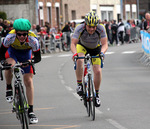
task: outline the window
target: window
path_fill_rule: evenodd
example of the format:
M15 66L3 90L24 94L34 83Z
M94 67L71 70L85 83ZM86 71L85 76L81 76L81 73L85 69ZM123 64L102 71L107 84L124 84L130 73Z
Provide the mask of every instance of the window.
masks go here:
M101 16L101 21L104 21L106 18L108 22L109 21L113 19L113 8L115 7L111 6L100 6Z
M51 13L51 7L49 7L47 8L48 12L47 15L48 13L48 21L50 24L51 26L52 21L51 16L52 18Z
M72 20L75 20L76 18L76 11L74 10L72 10Z
M56 7L56 21L58 28L59 26L59 7Z
M64 10L65 8L65 21L68 21L68 4L63 5L65 6Z
M106 11L101 11L101 20L103 21L108 18L107 17Z

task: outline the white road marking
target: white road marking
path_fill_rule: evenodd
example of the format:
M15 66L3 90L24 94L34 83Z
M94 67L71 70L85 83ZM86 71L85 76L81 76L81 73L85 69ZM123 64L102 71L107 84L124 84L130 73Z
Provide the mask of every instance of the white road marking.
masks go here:
M62 55L57 56L59 57L67 57L73 55L71 54L64 54Z
M42 56L42 58L48 58L53 56L50 55L48 56Z
M122 54L131 54L137 52L135 51L126 51L122 52Z
M67 90L72 91L74 90L70 87L68 86L67 86L65 86Z
M107 121L111 124L118 129L128 129L124 127L114 120L112 119L106 119L106 121Z
M106 52L105 54L107 55L108 54L114 54L116 52Z

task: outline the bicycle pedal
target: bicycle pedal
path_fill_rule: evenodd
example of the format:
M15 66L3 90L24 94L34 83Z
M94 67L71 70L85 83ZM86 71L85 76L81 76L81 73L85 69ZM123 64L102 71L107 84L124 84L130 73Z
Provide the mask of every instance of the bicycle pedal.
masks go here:
M12 109L12 113L16 112L16 108L14 106Z
M81 102L83 99L83 97L81 97L80 100Z

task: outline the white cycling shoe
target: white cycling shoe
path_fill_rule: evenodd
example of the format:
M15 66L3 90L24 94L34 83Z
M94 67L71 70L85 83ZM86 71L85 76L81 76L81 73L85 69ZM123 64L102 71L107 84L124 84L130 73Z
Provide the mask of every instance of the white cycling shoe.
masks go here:
M6 91L6 100L8 103L12 103L13 101L13 90L11 89L7 90Z
M38 119L35 115L34 112L32 112L28 114L29 119L29 123L31 124L35 124L38 123Z

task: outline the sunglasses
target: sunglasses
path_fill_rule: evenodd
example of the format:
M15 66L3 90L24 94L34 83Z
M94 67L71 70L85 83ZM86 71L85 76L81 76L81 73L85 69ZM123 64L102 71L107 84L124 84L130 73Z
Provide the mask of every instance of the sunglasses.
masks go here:
M21 36L21 35L25 37L26 35L27 37L28 33L15 33L19 36Z

